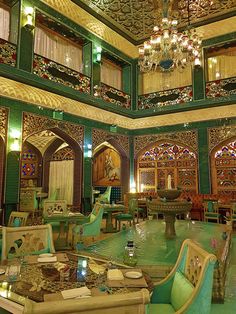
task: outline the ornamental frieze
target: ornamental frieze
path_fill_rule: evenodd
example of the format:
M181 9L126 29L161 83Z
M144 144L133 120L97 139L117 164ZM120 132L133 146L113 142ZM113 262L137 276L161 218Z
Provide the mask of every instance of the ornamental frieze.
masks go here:
M92 134L92 147L95 148L104 142L110 142L110 140L112 140L116 141L118 145L122 148L126 155L129 156L129 138L128 136L116 134L102 130L98 129L93 129Z
M84 128L84 127L79 125L70 123L63 121L52 119L46 117L35 115L28 113L24 113L23 118L23 130L22 139L23 141L28 137L33 134L43 132L41 131L57 128L59 129L68 135L78 143L81 149L82 150L83 150Z
M8 122L8 110L6 108L2 107L0 107L0 135L5 143L6 141L7 128Z
M193 149L197 154L198 150L198 137L197 130L190 130L192 131L187 131L171 133L158 134L154 135L150 135L138 136L134 137L134 155L137 156L144 148L148 146L152 143L163 141L173 141L184 144L186 146Z
M208 128L208 141L209 151L211 151L217 146L222 142L232 138L234 136L236 136L236 125L227 125L229 126L225 126L214 128Z

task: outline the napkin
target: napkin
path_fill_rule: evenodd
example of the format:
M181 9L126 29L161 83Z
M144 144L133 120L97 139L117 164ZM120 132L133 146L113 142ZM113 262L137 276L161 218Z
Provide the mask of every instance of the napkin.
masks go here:
M116 269L109 269L107 273L107 279L110 280L124 280L124 277L122 272L120 271L122 270Z
M105 270L105 267L102 265L97 264L95 261L91 260L90 259L88 266L89 264L89 268L92 269L90 270L97 274L104 274Z
M39 257L37 260L37 262L47 263L48 262L56 262L57 260L57 256L53 256L51 257Z
M83 297L87 297L91 296L91 293L90 288L89 290L86 286L84 287L78 288L66 290L62 291L61 293L64 299L76 298L81 297L81 298Z

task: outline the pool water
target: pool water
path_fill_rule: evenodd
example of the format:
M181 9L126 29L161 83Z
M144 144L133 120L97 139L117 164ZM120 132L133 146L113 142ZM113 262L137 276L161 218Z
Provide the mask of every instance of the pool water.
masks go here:
M207 251L216 254L224 245L225 241L222 235L224 225L220 225L215 223L208 223L195 221L177 220L175 224L176 230L176 239L166 239L164 234L165 228L165 222L160 220L151 220L149 221L145 221L112 235L108 238L97 242L87 247L86 251L100 255L118 262L123 262L124 249L128 240L133 240L135 244L138 258L138 262L137 265L172 265L176 262L182 242L187 238L192 239L202 246Z

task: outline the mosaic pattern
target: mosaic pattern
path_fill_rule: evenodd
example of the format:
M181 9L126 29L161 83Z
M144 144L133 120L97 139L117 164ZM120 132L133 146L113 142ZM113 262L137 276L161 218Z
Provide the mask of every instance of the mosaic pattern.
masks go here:
M153 143L158 142L166 142L171 141L171 140L175 142L182 143L192 149L197 155L198 149L198 137L197 130L192 130L190 131L180 132L152 135L140 136L136 136L134 139L134 152L136 157L142 149L149 146Z
M208 143L209 151L213 151L211 150L222 142L233 137L234 136L236 136L236 125L227 125L229 126L225 126L216 128L209 128L208 131Z
M0 63L2 63L16 67L16 45L13 44L8 42L3 39L0 38Z
M140 174L140 179L143 185L144 183L145 187L145 190L147 190L147 185L152 186L156 185L155 184L155 171L142 171Z
M27 137L36 133L39 133L45 130L50 129L57 128L64 132L66 134L67 134L78 143L82 151L83 149L84 127L79 125L73 124L68 123L68 122L51 119L46 118L42 116L39 116L27 113L24 113L23 120L23 129L22 140L25 141Z
M6 108L2 107L0 107L0 135L5 143L6 141L7 130L8 118L8 110Z
M154 108L160 108L174 105L189 102L193 100L192 95L192 86L188 86L186 87L177 88L173 89L164 91L156 92L139 96L138 99L138 110Z
M37 176L37 164L35 163L31 163L27 162L27 163L22 162L21 172L21 176L24 178L28 178Z
M194 186L196 186L196 170L192 169L178 169L178 179L179 185L185 189L192 188Z
M74 154L73 150L69 147L65 147L59 150L54 153L51 159L51 161L55 161L70 160L74 160Z
M100 15L109 23L113 24L117 31L122 32L124 36L136 41L146 39L152 32L156 19L159 21L162 16L163 8L162 1L142 0L144 1L132 0L125 0L121 1L115 0L81 0L86 6ZM190 13L188 22L188 13L187 1L183 0L179 1L171 0L169 6L170 4L172 14L169 14L173 17L178 17L180 20L180 27L190 23L203 21L209 18L215 17L234 10L236 6L234 0L227 0L223 1L219 0L214 0L214 4L210 5L212 1L200 1L190 0L189 3ZM72 2L78 3L76 0Z
M90 78L80 73L70 69L66 67L39 55L35 54L34 56L33 69L33 73L37 75L42 78L50 80L64 85L72 88L78 91L85 93L90 93Z
M125 93L125 92L118 90L113 87L107 85L103 83L100 84L101 88L101 92L100 94L102 99L105 101L124 108L129 109L131 108L131 99L130 95Z
M127 136L117 134L115 135L112 133L107 132L99 129L93 129L92 134L92 146L94 150L98 145L99 145L106 141L109 142L111 139L116 141L121 149L125 152L126 156L129 156L129 137Z
M209 82L206 83L206 97L209 98L228 97L236 94L236 77L232 77L234 78L230 78L219 80L217 80Z

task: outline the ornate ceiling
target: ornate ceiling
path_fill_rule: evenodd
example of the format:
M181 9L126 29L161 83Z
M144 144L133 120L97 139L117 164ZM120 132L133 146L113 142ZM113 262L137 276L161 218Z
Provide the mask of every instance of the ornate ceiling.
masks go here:
M186 25L200 25L224 18L231 15L235 15L236 5L236 0L172 0L168 1L154 0L71 0L75 3L100 20L111 28L134 44L138 44L142 43L144 39L148 38L152 32L154 24L162 18L163 6L163 2L169 2L168 8L170 16L178 18L180 27L186 27Z

